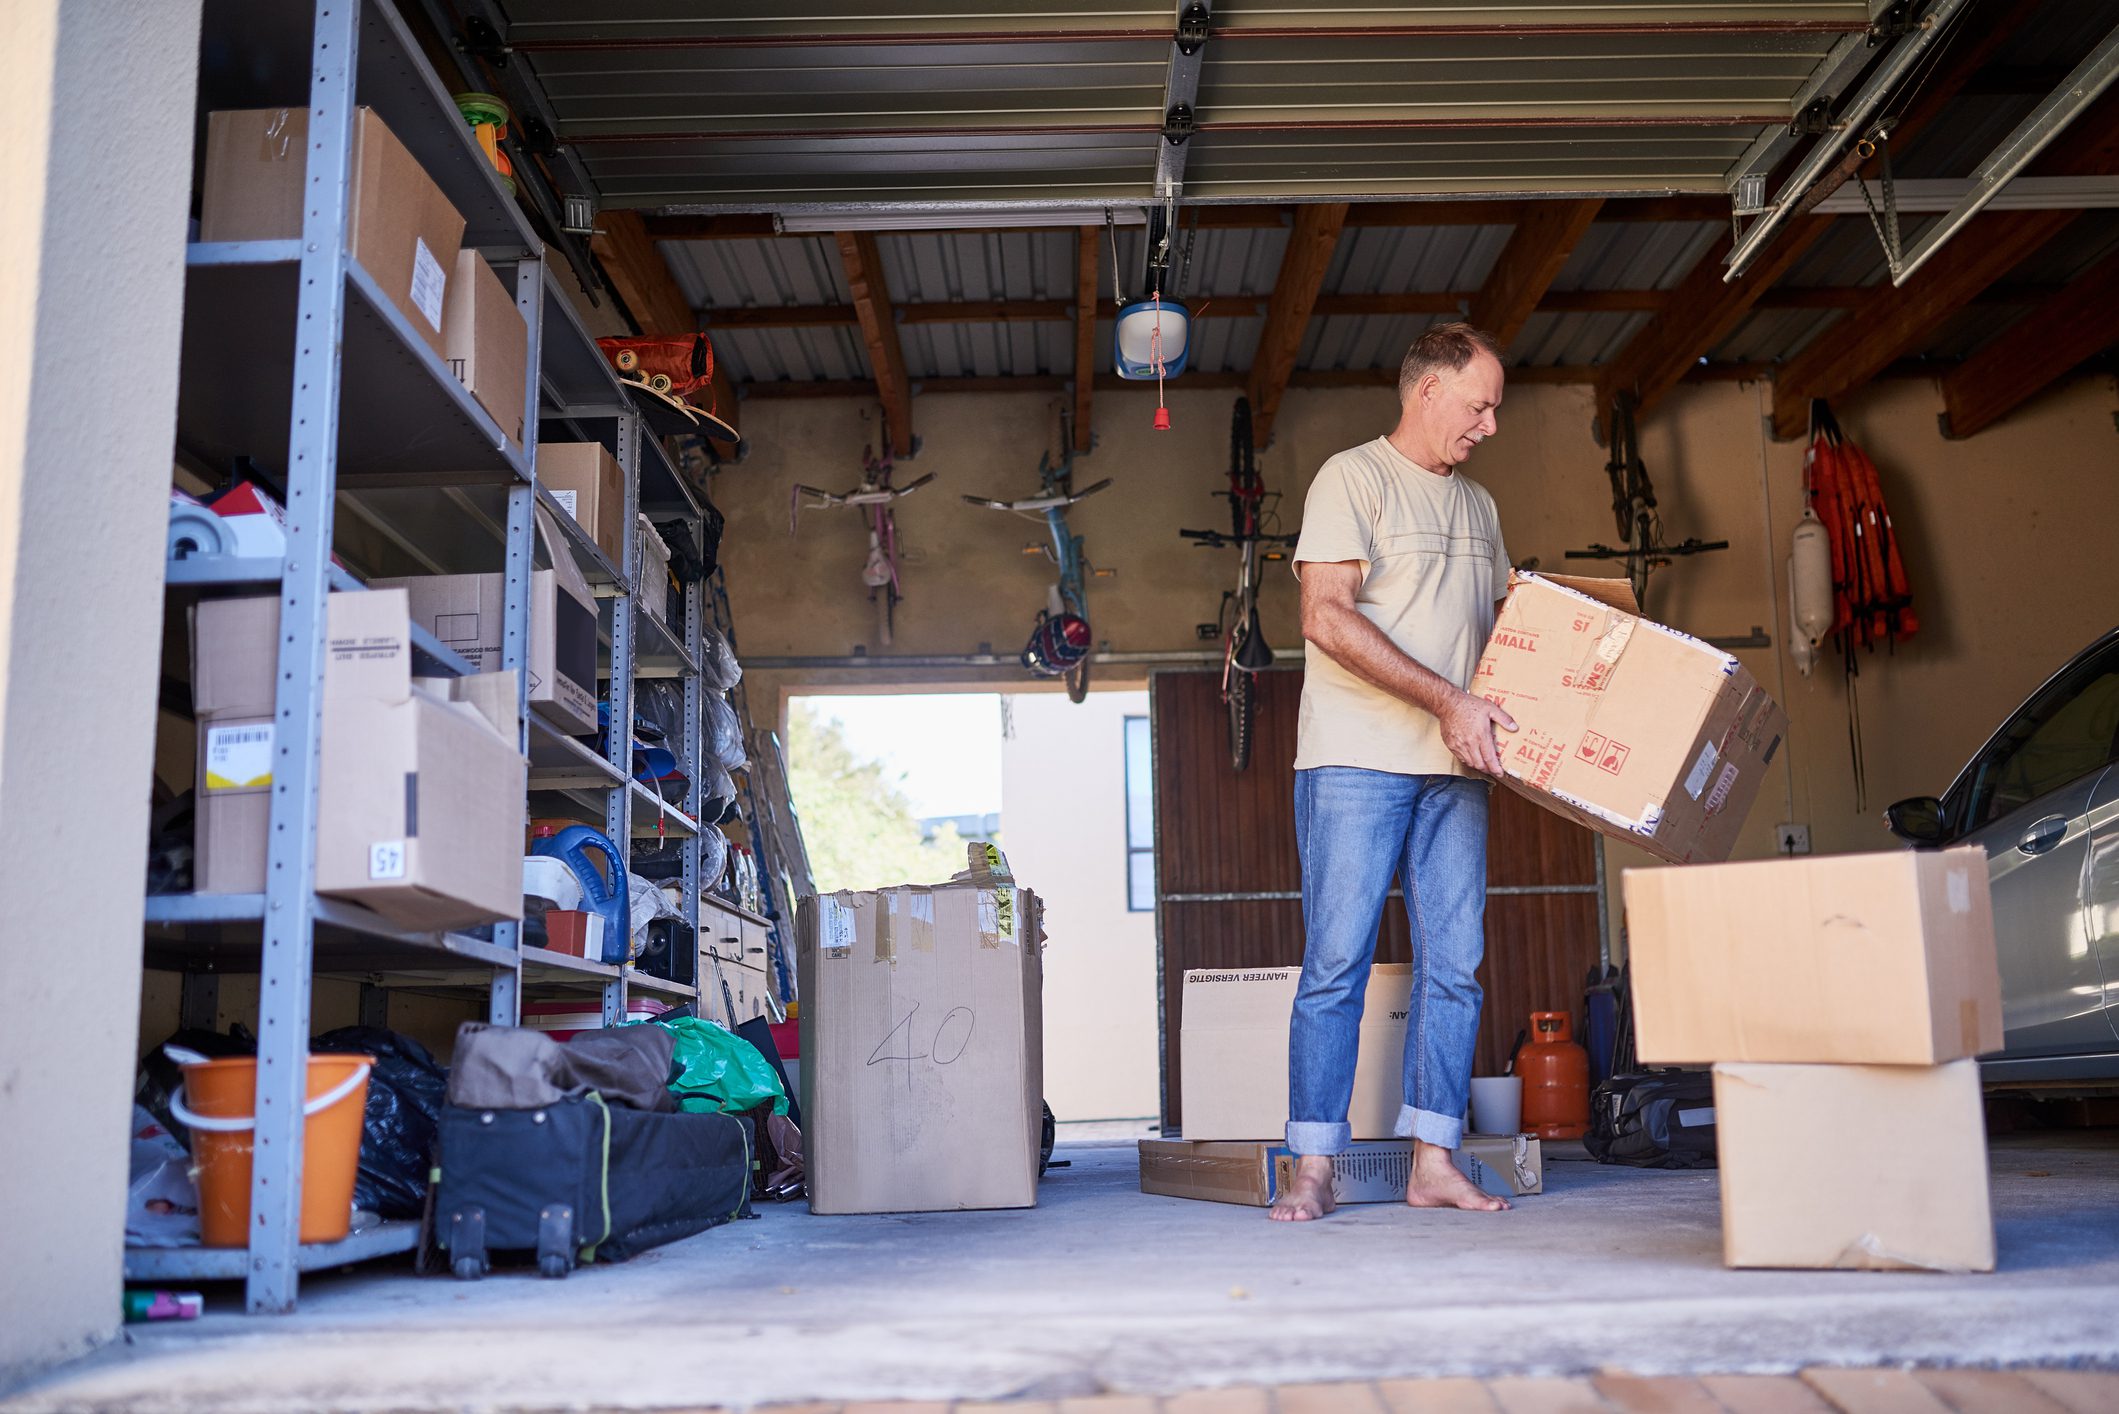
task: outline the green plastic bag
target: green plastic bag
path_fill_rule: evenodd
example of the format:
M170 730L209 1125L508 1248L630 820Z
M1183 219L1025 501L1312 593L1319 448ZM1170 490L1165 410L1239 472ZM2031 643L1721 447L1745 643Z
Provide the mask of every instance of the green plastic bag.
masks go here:
M691 1016L677 1020L644 1022L662 1027L674 1035L673 1076L669 1086L682 1113L745 1113L770 1100L775 1113L785 1114L790 1106L779 1076L754 1045L715 1023Z

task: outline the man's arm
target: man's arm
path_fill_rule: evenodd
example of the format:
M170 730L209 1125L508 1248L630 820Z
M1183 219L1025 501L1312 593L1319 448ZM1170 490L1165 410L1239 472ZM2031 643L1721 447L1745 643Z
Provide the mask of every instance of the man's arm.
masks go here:
M1502 773L1502 760L1494 729L1517 730L1513 718L1495 704L1464 691L1405 654L1355 606L1361 579L1359 562L1312 562L1301 565L1302 627L1304 638L1357 676L1438 718L1447 749L1466 766L1497 776Z

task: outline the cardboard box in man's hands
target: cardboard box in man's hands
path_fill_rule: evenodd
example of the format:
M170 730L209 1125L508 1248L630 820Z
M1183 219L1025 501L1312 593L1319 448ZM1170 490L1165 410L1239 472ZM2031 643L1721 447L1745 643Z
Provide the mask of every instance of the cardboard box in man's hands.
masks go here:
M1641 617L1626 580L1515 574L1470 691L1503 707L1519 725L1515 733L1499 733L1505 783L1542 806L1673 863L1725 860L1787 730L1786 714L1733 656L1702 641Z

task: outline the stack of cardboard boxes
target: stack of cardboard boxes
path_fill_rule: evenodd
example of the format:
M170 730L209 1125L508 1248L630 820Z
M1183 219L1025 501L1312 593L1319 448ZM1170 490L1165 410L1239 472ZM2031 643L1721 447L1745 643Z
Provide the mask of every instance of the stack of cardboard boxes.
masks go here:
M1965 848L1626 872L1624 876L1638 1051L1643 1064L1713 1064L1726 1264L1735 1267L1993 1269L1995 1258L1978 1056L2002 1046L2002 1016L1986 862L1982 850Z

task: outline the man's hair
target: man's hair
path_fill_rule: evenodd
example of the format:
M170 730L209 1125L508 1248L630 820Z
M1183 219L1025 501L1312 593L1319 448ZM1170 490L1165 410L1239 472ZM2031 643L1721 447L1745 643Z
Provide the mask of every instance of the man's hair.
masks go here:
M1402 400L1427 374L1462 370L1482 351L1500 361L1501 352L1490 335L1466 322L1456 321L1432 325L1412 343L1401 365L1397 389Z

